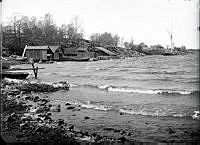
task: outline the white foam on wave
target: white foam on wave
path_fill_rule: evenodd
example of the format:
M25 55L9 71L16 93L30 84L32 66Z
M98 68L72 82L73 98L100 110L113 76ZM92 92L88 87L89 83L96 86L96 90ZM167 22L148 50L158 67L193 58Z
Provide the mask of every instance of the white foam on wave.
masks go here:
M129 88L117 87L107 87L108 89L106 90L113 92L120 92L131 93L135 93L150 94L176 94L187 95L193 93L189 91L170 90L152 90L136 89Z
M194 119L200 119L200 115L199 111L194 111L194 113L191 117Z
M108 91L115 92L121 92L132 93L136 93L151 94L157 94L158 92L159 91L149 90L144 90L136 89L122 88L108 87Z
M82 109L83 108L90 109L100 110L103 111L107 111L111 108L106 107L102 105L86 104L81 104Z
M97 104L92 104L90 103L92 102L88 101L85 103L80 102L76 101L67 101L57 100L53 100L57 102L68 103L72 105L78 106L82 108L89 109L91 109L103 111L107 111L111 109L111 107Z
M157 90L157 94L162 94L166 93L171 94L178 94L187 95L193 93L189 91L173 90Z
M166 116L179 117L184 117L184 115L180 113L173 114L169 114L169 113L157 110L153 112L150 112L146 110L131 110L119 109L120 114L121 113L134 115L138 115L151 116L155 116L159 117L164 116L162 117Z
M74 84L70 84L70 87L77 87L79 85Z
M122 113L134 115L143 115L148 116L146 115L153 116L161 116L157 113L159 112L152 113L141 110L139 110L135 111L137 110L131 110L119 109L119 112Z
M79 103L79 104L82 108L91 109L99 110L103 111L107 111L111 109L111 106L109 106L98 104L92 104L91 101L87 101L86 103Z
M110 92L117 92L130 93L134 93L149 94L164 94L168 95L166 94L179 95L177 94L184 95L188 95L193 93L192 91L180 90L171 90L165 89L167 90L161 89L143 89L123 87L120 87L103 84L101 85L97 85L86 84L82 85L77 85L80 86L87 86L97 88L101 90L106 90Z
M109 85L101 85L96 87L100 88L98 89L105 89L109 87Z

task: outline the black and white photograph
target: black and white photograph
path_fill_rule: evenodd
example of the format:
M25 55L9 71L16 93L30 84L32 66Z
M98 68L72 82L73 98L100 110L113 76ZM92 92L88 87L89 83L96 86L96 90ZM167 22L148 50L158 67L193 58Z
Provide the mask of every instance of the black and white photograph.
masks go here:
M1 87L1 140L7 145L27 145L31 144L44 145L128 145L148 144L161 145L169 144L200 145L199 86L199 57L200 7L199 0L0 0L0 41L1 69L0 73Z

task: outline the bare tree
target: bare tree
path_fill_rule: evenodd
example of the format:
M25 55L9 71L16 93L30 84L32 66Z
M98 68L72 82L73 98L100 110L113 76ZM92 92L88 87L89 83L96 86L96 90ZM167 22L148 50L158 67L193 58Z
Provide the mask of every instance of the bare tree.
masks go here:
M69 40L77 40L83 38L83 34L84 34L82 27L82 23L80 22L80 18L77 16L75 16L72 20L70 24L67 25L67 29L66 33Z

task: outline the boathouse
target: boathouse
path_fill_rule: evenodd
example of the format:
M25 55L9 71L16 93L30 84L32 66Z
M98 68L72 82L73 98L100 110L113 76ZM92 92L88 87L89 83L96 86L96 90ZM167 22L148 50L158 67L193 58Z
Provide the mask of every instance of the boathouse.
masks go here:
M90 57L90 54L88 50L86 49L88 48L65 48L64 51L65 56L70 57L83 58Z
M64 48L64 55L68 57L73 57L77 56L77 53L76 48Z
M47 46L26 46L24 52L25 50L25 56L28 58L32 58L37 61L38 60L47 60L47 52L49 49L49 47Z
M62 51L60 46L49 46L45 45L47 46L26 46L24 52L25 50L25 56L28 58L32 58L36 61L43 60L41 61L52 60L59 60L63 55Z
M87 48L78 48L77 51L77 57L80 58L86 58L90 57L89 50L88 52Z

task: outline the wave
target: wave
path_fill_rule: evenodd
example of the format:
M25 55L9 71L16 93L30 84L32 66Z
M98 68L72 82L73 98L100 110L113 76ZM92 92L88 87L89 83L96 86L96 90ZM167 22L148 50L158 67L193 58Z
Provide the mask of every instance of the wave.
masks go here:
M131 88L121 87L108 87L107 90L111 92L120 92L131 93L135 93L150 94L154 94L169 95L186 95L193 94L194 92L183 90L158 90L160 89L156 90L152 90L148 89L150 90L138 89Z
M88 103L90 104L80 104L81 108L92 109L104 111L107 111L111 109L110 107L107 107L103 105L98 105L92 104Z
M69 84L71 88L72 87L78 87L78 85L74 84Z
M66 103L77 106L83 109L91 109L99 111L112 111L116 113L120 113L124 114L135 115L149 116L158 117L186 117L194 119L200 119L199 112L200 111L194 111L189 113L177 111L171 111L171 110L155 108L149 109L149 107L143 108L137 108L127 109L125 106L124 108L117 108L115 107L110 105L110 106L103 104L103 102L93 101L80 102L76 101L69 101L55 100L53 101L59 102Z
M97 85L85 84L83 85L74 85L77 86L81 86L95 88L102 90L104 90L110 92L114 92L129 93L133 93L150 94L167 95L198 95L199 93L199 91L193 91L179 90L159 89L145 89L147 90L143 89L134 88L124 87L120 87L108 85Z
M153 72L149 71L143 72L145 71L141 72L143 71L134 71L136 72L132 71L131 74L161 74L174 75L182 75L188 72L182 71L177 71L173 72L167 71L151 71Z
M149 112L145 110L133 110L119 109L120 114L121 113L133 115L138 115L149 116L164 117L187 117L195 119L200 119L199 112L200 111L194 111L194 114L192 115L186 115L186 113L172 112L174 113L166 112L163 111L162 113L161 111Z
M101 86L97 86L97 88L101 89L105 89L109 87L109 85L99 85Z
M200 119L200 114L199 109L198 111L194 111L194 113L191 117L194 119Z
M89 101L85 102L71 101L67 101L57 100L53 100L55 101L64 103L68 103L72 105L78 106L85 109L91 109L103 111L107 111L111 109L111 106L104 105L100 104L97 102Z
M97 68L94 70L99 71L108 70L108 68Z

